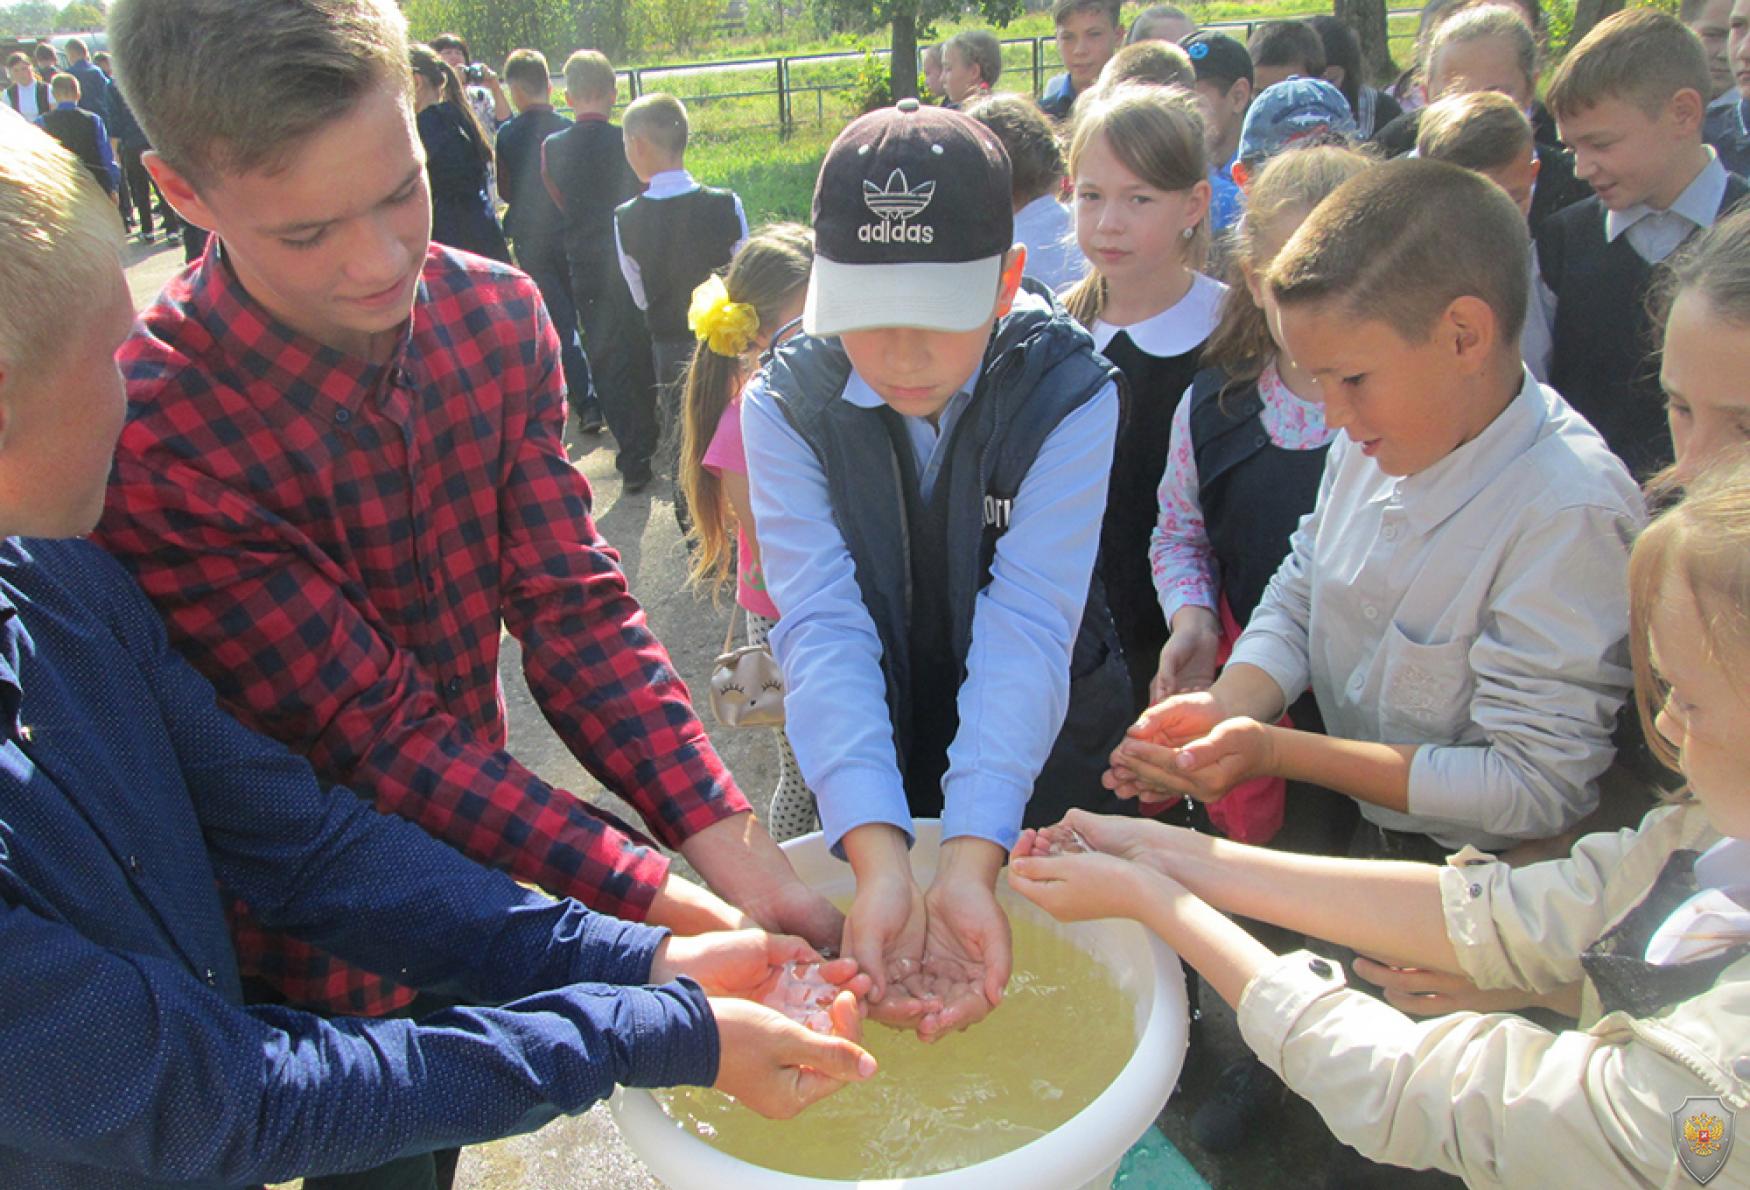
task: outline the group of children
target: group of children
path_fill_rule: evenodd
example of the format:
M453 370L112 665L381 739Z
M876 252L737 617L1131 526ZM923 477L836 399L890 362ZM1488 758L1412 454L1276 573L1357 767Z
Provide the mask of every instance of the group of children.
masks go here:
M1540 1179L1662 1184L1710 1158L1743 1175L1717 1120L1750 1105L1749 699L1734 676L1750 646L1750 397L1750 212L1729 213L1745 186L1702 140L1714 86L1700 40L1673 17L1637 9L1604 20L1556 69L1545 99L1590 196L1534 221L1542 174L1519 16L1491 5L1450 16L1432 36L1411 161L1359 152L1356 69L1310 79L1312 46L1254 100L1280 58L1205 32L1118 81L1093 62L1122 32L1103 3L1063 6L1065 156L1043 115L968 91L966 114L908 100L853 121L822 163L810 225L748 229L738 200L687 175L685 108L652 95L612 125L613 68L587 51L565 66L574 125L548 113L498 144L514 242L542 281L429 243L423 112L457 97L409 91L402 17L381 0L240 6L233 0L117 0L119 77L154 139L153 179L215 241L135 325L93 180L32 130L0 127L0 216L18 291L44 295L0 320L0 502L10 534L95 538L97 547L10 538L0 563L8 779L0 783L0 929L15 939L0 998L20 1076L0 1086L0 1165L31 1185L226 1184L379 1166L349 1186L446 1184L435 1149L533 1126L624 1084L712 1082L782 1115L875 1070L855 1042L863 1013L933 1040L999 1009L1012 961L998 878L1061 918L1137 917L1235 1008L1256 1058L1225 1073L1195 1133L1213 1149L1239 1144L1278 1079L1316 1105L1340 1141L1330 1184L1351 1184L1361 1157L1496 1184ZM787 723L773 834L819 827L857 879L845 916L800 886L718 761L603 541L561 440L566 393L592 372L629 487L651 475L658 379L670 387L697 582L726 582L785 672ZM717 891L675 878L640 834L549 787L505 753L497 642L519 636L532 691L575 752ZM1648 742L1687 784L1638 826L1593 835L1633 699ZM1021 225L1051 226L1061 178L1082 272L1060 253L1042 278ZM807 1029L761 1005L800 962L827 1013ZM920 887L906 858L918 817L942 820L937 876ZM50 276L111 297L65 335ZM261 94L294 70L326 80L276 108L209 101ZM535 70L507 70L520 121L539 112ZM1238 210L1216 245L1215 175L1226 170ZM1651 528L1638 481L1668 463ZM470 858L556 894L530 894Z
M1739 182L1702 138L1712 83L1699 40L1675 18L1640 9L1606 20L1561 62L1538 107L1534 35L1519 10L1486 4L1446 15L1423 58L1430 103L1400 117L1376 100L1370 118L1416 159L1383 163L1361 146L1355 99L1266 38L1248 76L1227 66L1240 45L1205 31L1188 41L1195 88L1089 73L1066 107L1067 162L1016 97L954 96L1005 148L1010 212L1049 202L1061 175L1083 276L1014 286L1012 252L979 257L997 287L991 324L971 327L965 296L978 237L934 222L935 204L977 192L953 157L984 154L924 106L866 116L834 143L815 195L815 267L800 336L719 381L713 414L739 389L752 514L799 773L818 801L823 829L859 879L846 936L882 1020L921 1014L925 1035L973 1021L997 1004L1007 942L981 889L1011 847L1014 887L1066 916L1141 915L1236 1005L1259 1058L1225 1072L1192 1133L1213 1148L1235 1147L1260 1123L1280 1075L1363 1154L1488 1183L1536 1166L1505 1108L1526 1093L1605 1170L1655 1183L1679 1167L1665 1105L1564 1081L1558 1055L1543 1078L1491 1047L1562 1051L1547 1017L1396 1028L1392 1008L1343 998L1339 965L1322 956L1278 961L1187 893L1260 921L1279 950L1315 935L1410 1013L1549 1007L1592 1028L1605 1006L1658 1017L1677 1032L1650 1058L1633 1032L1593 1031L1665 1087L1743 1104L1750 1055L1712 1031L1743 985L1750 883L1729 811L1660 813L1607 844L1629 871L1597 870L1560 929L1514 915L1607 847L1596 835L1558 862L1582 830L1623 820L1600 792L1632 778L1637 733L1623 711L1639 688L1656 749L1685 731L1643 660L1669 574L1694 587L1697 624L1732 607L1732 576L1713 595L1676 555L1711 538L1750 478L1731 467L1667 517L1659 579L1630 588L1630 546L1647 515L1639 486L1685 448L1685 477L1745 429L1719 388L1700 415L1660 403L1658 370L1677 383L1701 313L1677 297L1663 356L1650 299L1660 278L1720 277L1722 258L1747 244ZM1643 963L1703 966L1645 977L1668 991L1614 1002L1586 949L1640 899L1675 845L1712 851L1682 895L1663 887L1649 931L1681 903L1727 931L1713 951L1680 930ZM1462 848L1475 907L1446 902L1456 948L1404 940L1442 935L1437 893L1397 933L1296 901L1293 879L1328 881L1331 902L1362 905L1376 869L1291 854L1437 863ZM1123 384L1119 431L1096 453L1084 432L1104 400L1099 372L1058 380L1068 363L1012 364L1019 334L1049 359L1050 322L1031 312L1048 288ZM1135 722L1093 788L1071 788L1111 724L1089 694L1102 639L1117 639ZM911 886L902 866L911 816L939 813L957 860L953 888ZM1242 212L1219 244L1228 284L1209 277L1214 134L1226 139ZM1221 865L1250 872L1250 853L1199 841L1209 833L1260 845L1281 892L1231 888ZM1582 1001L1513 966L1532 945L1592 998ZM1426 1052L1434 1073L1388 1100L1381 1068ZM879 227L932 227L934 235L849 239L840 224L873 213ZM1081 539L1035 532L1043 511L1083 518ZM1079 806L1056 843L1019 830L1050 822L1066 798ZM1494 1111L1454 1108L1446 1083L1462 1076ZM1366 1162L1341 1150L1329 1184L1356 1184ZM990 705L997 682L1051 711ZM1585 1130L1604 1104L1631 1117L1619 1131ZM1488 944L1512 956L1484 973L1471 949ZM901 202L857 209L851 162L867 193ZM1434 868L1379 870L1432 889ZM1706 445L1690 446L1687 416L1707 417ZM1542 123L1555 123L1572 152L1539 142ZM1140 863L1059 854L1090 845ZM919 140L946 151L923 177ZM1356 1055L1327 1085L1319 1071L1345 1053ZM1723 777L1720 805L1746 793ZM982 456L981 487L959 488Z

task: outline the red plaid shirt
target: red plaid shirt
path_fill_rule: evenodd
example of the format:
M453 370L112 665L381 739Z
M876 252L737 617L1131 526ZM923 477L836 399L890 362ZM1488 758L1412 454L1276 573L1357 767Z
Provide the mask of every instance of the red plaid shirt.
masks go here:
M636 807L657 839L669 846L747 806L712 747L675 672L590 517L591 493L562 447L565 406L557 337L533 283L511 269L432 246L408 330L390 363L371 366L284 327L244 291L216 248L166 287L118 356L132 402L98 539L132 569L167 619L173 637L239 719L307 756L324 779L351 787L477 860L616 916L642 918L669 862L629 827L542 781L505 752L506 726L498 672L501 627L521 640L527 681L547 717L593 775ZM267 978L295 1004L375 1016L410 1002L412 991L252 924L240 912L236 939L244 972Z

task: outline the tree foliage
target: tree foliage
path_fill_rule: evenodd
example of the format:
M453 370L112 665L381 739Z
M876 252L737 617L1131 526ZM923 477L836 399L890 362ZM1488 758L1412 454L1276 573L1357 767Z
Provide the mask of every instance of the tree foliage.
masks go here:
M56 33L70 33L100 30L105 27L106 17L104 10L99 5L81 0L75 0L60 11L56 20L55 29Z
M584 45L599 48L613 56L622 55L633 40L627 0L491 0L401 0L414 38L423 40L450 32L465 37L476 59L498 66L510 50L523 47L542 49L556 69L572 51Z
M708 37L724 13L724 0L639 0L633 10L633 35L645 47L662 47L681 54L689 52Z
M44 0L22 0L0 8L0 36L19 36L48 33L54 29L59 15L57 6Z

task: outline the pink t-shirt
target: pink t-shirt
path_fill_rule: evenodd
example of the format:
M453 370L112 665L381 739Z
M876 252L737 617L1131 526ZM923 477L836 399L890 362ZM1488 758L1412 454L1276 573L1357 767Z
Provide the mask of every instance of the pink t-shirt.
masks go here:
M740 419L741 402L739 396L726 407L701 461L706 468L719 472L731 472L746 476L747 468ZM737 603L757 615L776 620L779 614L767 591L761 566L752 562L745 527L737 525Z

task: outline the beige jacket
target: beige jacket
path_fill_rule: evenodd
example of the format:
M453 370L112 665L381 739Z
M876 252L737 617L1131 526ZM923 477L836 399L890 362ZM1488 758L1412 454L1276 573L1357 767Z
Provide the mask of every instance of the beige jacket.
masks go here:
M1247 985L1238 1011L1242 1034L1263 1060L1318 1109L1335 1134L1371 1158L1413 1168L1439 1168L1481 1187L1683 1187L1697 1184L1678 1162L1672 1115L1690 1097L1717 1096L1736 1117L1727 1162L1708 1187L1750 1187L1750 957L1736 963L1704 994L1643 1020L1619 1012L1601 1016L1596 990L1586 981L1580 1030L1555 1034L1515 1015L1462 1013L1417 1020L1345 985L1341 968L1305 952L1279 957ZM1697 807L1657 808L1634 830L1585 836L1568 859L1514 869L1470 848L1450 858L1440 877L1448 930L1467 975L1480 987L1549 990L1585 979L1578 956L1643 898L1673 849L1704 849L1719 839Z

